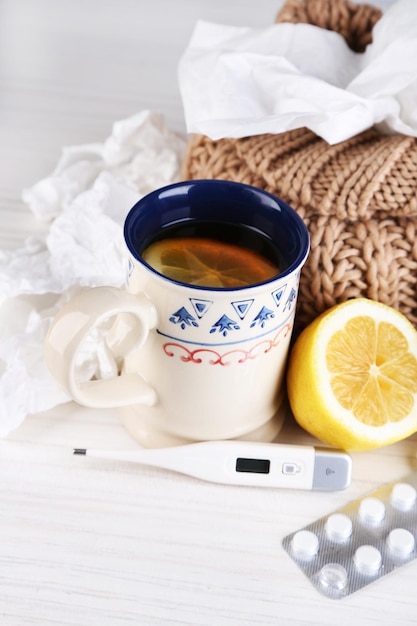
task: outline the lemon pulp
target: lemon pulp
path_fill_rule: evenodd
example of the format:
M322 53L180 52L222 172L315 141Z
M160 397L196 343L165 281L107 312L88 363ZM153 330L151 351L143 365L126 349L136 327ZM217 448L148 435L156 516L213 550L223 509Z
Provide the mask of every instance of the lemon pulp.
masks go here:
M414 404L414 395L417 391L417 360L408 350L408 345L404 336L393 324L385 322L376 323L371 317L359 316L348 321L344 329L336 332L329 341L326 357L328 370L330 374L330 382L334 395L343 407L351 411L355 418L364 423L374 426L379 426L390 421L399 421L409 414Z

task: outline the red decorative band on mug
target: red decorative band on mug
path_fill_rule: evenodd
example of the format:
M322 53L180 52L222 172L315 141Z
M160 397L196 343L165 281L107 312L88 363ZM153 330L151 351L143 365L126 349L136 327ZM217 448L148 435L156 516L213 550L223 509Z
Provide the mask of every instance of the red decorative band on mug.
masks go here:
M273 339L265 339L252 346L248 351L242 348L230 350L222 354L210 347L201 347L191 350L184 345L177 342L168 342L163 345L163 349L167 356L172 357L179 356L180 360L184 362L190 362L198 364L205 363L212 365L228 366L234 363L243 363L249 360L255 359L262 354L266 354L279 345L284 338L292 331L292 324L288 323L281 327Z

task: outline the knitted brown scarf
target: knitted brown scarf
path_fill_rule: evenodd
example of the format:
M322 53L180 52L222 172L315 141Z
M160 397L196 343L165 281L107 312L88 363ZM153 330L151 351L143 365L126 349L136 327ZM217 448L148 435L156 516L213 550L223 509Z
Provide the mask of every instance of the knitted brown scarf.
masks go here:
M190 139L183 169L183 179L210 178L228 179L255 185L279 196L296 209L305 221L311 235L311 253L301 275L296 332L329 307L352 297L364 296L390 305L404 313L412 323L417 324L417 139L401 135L383 135L372 129L332 146L307 129L300 129L275 135L267 134L251 137L213 141L204 136L194 135ZM288 0L277 16L277 21L309 23L341 33L353 50L362 51L371 40L373 26L382 14L375 7L353 4L345 0Z

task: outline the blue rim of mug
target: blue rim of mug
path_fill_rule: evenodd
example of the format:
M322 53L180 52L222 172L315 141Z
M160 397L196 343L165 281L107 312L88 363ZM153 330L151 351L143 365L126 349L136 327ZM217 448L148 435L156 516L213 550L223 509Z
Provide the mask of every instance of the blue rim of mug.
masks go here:
M127 247L134 259L153 273L171 283L190 286L198 290L223 291L238 291L268 284L291 274L302 267L308 255L310 247L310 239L307 227L296 211L280 198L260 188L243 183L218 179L197 179L178 182L157 189L144 196L131 208L126 217L124 225L124 236ZM165 227L182 222L209 218L215 221L225 221L222 211L222 204L228 208L228 223L249 226L271 239L282 252L288 263L283 271L267 280L250 286L227 288L192 285L166 277L144 261L141 255L152 239ZM278 245L274 240L281 232L283 236ZM277 210L282 219L276 221ZM160 210L154 209L157 203Z

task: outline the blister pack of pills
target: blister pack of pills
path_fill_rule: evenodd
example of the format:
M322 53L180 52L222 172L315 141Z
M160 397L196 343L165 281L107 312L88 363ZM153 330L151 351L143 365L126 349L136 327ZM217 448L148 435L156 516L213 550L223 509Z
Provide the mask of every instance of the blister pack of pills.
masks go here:
M413 472L402 480L384 485L360 499L353 501L336 511L283 538L283 547L317 589L329 598L340 599L353 593L417 558L417 472Z

